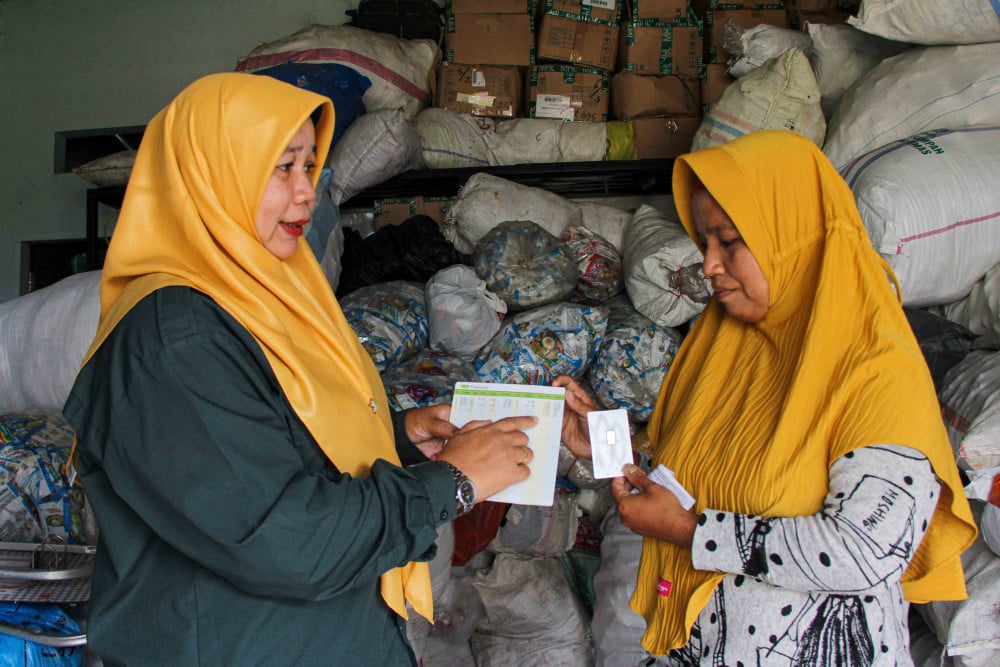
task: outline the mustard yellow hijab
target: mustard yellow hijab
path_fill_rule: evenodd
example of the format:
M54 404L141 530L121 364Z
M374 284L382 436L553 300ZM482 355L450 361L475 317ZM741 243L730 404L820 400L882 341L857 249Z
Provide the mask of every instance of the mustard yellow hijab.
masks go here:
M696 239L690 204L693 178L699 179L732 219L770 284L770 309L764 319L754 325L729 317L714 298L700 316L672 364L648 428L657 453L654 461L674 470L680 482L697 498L697 512L709 508L770 517L809 515L819 511L828 488L828 470L834 460L854 449L875 444L899 444L924 452L943 484L936 515L902 579L906 598L918 602L966 597L959 555L977 535L941 416L929 371L891 283L895 278L871 245L848 187L815 144L789 131L759 131L723 145L678 157L673 176L674 201L687 232ZM692 626L724 574L693 570L690 549L646 538L631 607L648 621L642 646L658 656L686 644ZM656 592L660 577L673 583L666 598Z
M279 260L260 243L253 222L271 173L296 132L318 107L323 113L316 127L317 165L324 165L333 132L335 109L328 98L264 76L241 73L207 75L193 83L148 123L133 169L101 279L101 313L97 335L83 363L92 356L120 320L141 299L161 287L187 285L207 295L250 331L261 347L289 401L324 452L340 471L366 477L376 457L397 463L390 413L378 372L346 320L315 257L304 241L289 259ZM407 601L428 620L433 617L429 572L425 563L412 563L381 575L381 594L391 608L405 618Z

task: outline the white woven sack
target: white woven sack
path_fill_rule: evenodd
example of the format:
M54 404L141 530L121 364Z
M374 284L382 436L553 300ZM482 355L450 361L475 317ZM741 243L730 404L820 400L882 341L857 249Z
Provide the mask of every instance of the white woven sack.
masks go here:
M779 57L790 49L799 48L810 56L812 49L812 41L809 35L801 31L767 24L760 24L743 32L740 36L741 53L730 59L728 73L732 76L738 78L773 58Z
M685 323L703 310L709 289L708 282L704 280L705 296L704 301L694 299L684 288L681 270L695 271L699 269L703 260L702 254L687 234L674 213L672 217L648 205L643 205L635 213L627 229L623 254L623 274L626 291L635 309L660 326L675 327Z
M597 664L603 667L631 667L642 664L649 655L641 646L641 640L646 628L645 619L631 609L629 602L635 589L636 579L642 548L643 538L622 525L618 510L611 510L602 523L601 565L594 578L594 610L591 625Z
M1000 43L974 45L924 47L909 50L883 61L846 91L829 122L824 152L837 169L842 172L859 156L884 145L932 129L995 125L1000 114Z
M856 16L848 17L847 22L860 30L894 40L927 45L968 44L991 42L1000 42L1000 4L993 0L862 0Z
M503 553L496 556L491 568L477 573L474 583L487 613L470 640L477 667L505 667L535 665L549 667L588 667L594 664L591 646L587 631L587 613L571 588L559 560L554 557L534 557Z
M966 470L982 470L1000 466L1000 352L984 350L973 350L947 372L938 395L947 431L959 468Z
M0 413L29 408L62 409L84 357L94 338L100 313L100 271L92 271L71 276L47 287L0 304Z
M958 301L931 309L935 313L964 326L981 339L977 340L978 347L988 347L992 349L1000 349L1000 264L986 272L982 279L976 282L966 297Z
M978 524L981 536L984 542L994 554L1000 555L1000 506L994 503L996 499L995 496L994 485L1000 477L1000 467L987 469L967 471L967 475L970 481L965 488L966 495L970 500L983 502L982 511Z
M908 44L888 40L856 29L846 24L806 23L806 29L811 38L813 50L810 59L820 92L822 109L827 120L832 117L844 93L860 78L884 60L911 48Z
M768 129L791 129L822 147L826 124L820 104L820 93L808 59L801 50L792 49L752 70L727 87L719 101L712 106L696 133L692 143L692 151L723 144L750 132Z
M624 241L627 228L633 215L626 210L608 205L585 201L574 202L580 209L583 227L599 235L613 245L620 252L624 247Z
M574 162L603 160L606 154L607 127L605 123L574 122L569 123L554 119L537 119L529 118L497 120L432 107L420 113L414 121L423 149L425 161L430 168L446 168L478 166L497 166L534 163Z
M472 175L461 189L455 201L447 210L442 232L460 253L471 254L479 240L499 223L510 220L528 220L533 221L554 236L559 237L567 225L582 225L582 210L572 202L556 194L543 189L523 185L482 172Z
M488 550L494 553L512 553L536 556L560 556L573 548L576 540L581 512L578 506L578 494L556 492L551 506L542 506L511 504L508 509L503 522L496 535L487 546Z
M397 108L370 112L362 115L351 124L331 151L326 164L333 171L329 188L330 195L336 205L340 205L367 188L380 184L404 171L424 167L420 140L413 125L405 116L403 110Z
M334 63L349 67L368 78L372 84L362 97L367 112L402 107L409 119L431 103L430 80L439 59L440 51L436 42L424 39L408 40L347 25L326 25L314 24L291 35L258 46L237 62L236 70L252 72L289 62L316 63Z
M842 173L855 196L859 211L873 245L892 267L901 284L903 304L916 307L947 304L967 296L975 283L1000 262L1000 189L997 185L997 175L1000 171L1000 126L930 131L889 143L858 158Z
M968 595L968 599L959 601L937 601L916 606L945 648L944 653L950 657L955 667L996 667L1000 662L1000 618L996 610L1000 585L1000 558L989 550L980 536L961 556ZM973 504L973 513L978 523L980 508Z

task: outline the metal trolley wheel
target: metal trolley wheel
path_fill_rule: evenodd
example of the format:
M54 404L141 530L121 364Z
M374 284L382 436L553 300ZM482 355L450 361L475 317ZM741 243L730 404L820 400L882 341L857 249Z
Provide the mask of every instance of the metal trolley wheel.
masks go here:
M10 602L58 604L85 603L89 599L91 578L97 547L65 544L58 541L51 540L40 544L0 542L0 600ZM58 648L82 646L86 644L87 638L85 633L66 635L43 632L0 622L0 633L41 644Z

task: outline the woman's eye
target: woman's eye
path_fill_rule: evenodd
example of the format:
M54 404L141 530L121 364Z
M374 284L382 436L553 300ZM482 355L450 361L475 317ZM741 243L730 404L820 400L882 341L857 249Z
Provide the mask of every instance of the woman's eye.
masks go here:
M314 163L307 163L305 166L305 171L310 174L314 172L316 168L316 164Z
M283 172L287 172L291 169L292 165L291 161L286 163L282 163L276 166L276 168L281 171Z

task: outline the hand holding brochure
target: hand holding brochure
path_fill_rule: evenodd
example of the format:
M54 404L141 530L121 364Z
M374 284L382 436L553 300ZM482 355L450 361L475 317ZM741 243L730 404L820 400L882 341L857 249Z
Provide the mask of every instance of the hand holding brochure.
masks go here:
M565 389L560 387L488 383L456 382L454 390L450 421L460 428L470 421L487 419L493 421L510 416L537 416L539 423L527 433L534 456L528 466L531 472L528 478L488 498L495 501L526 505L552 506L554 498L565 395Z

